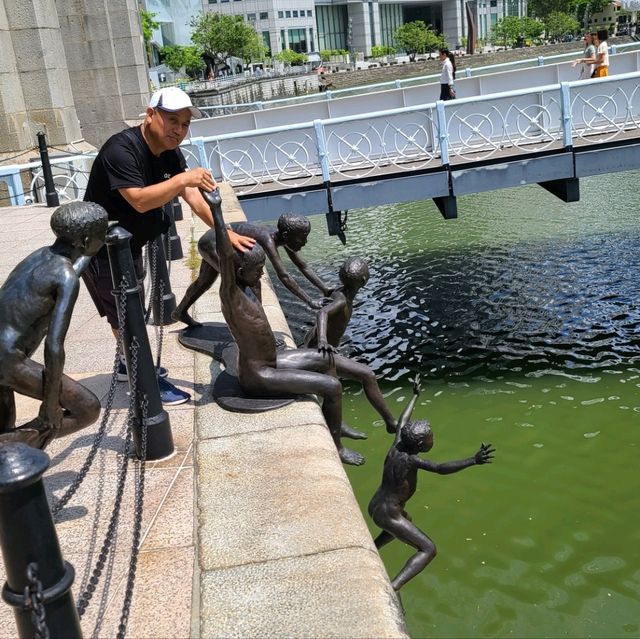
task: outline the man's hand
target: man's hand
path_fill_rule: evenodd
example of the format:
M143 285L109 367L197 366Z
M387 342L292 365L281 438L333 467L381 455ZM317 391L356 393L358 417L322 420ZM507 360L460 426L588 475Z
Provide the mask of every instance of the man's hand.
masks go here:
M185 182L184 186L187 187L198 188L208 192L213 191L216 187L216 183L210 170L199 167L185 172L181 174Z
M486 444L482 443L479 451L475 454L474 458L476 464L481 465L485 464L490 463L493 458L493 454L495 451L491 444Z
M256 241L255 239L250 237L241 235L237 233L231 229L227 229L228 236L234 249L235 249L241 252L245 252L253 247Z

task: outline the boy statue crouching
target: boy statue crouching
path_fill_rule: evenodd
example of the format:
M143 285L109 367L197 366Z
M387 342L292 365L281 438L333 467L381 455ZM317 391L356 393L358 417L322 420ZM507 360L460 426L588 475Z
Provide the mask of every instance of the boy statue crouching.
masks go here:
M51 216L51 226L56 238L54 244L34 251L16 266L0 289L0 442L19 441L43 449L55 438L73 433L96 421L100 412L100 403L95 395L79 383L63 374L65 358L64 342L79 289L79 271L89 262L86 258L95 255L103 245L108 226L107 212L100 206L89 202L73 202L59 207ZM17 428L14 391L42 401L38 417ZM44 338L44 366L32 360L31 356Z

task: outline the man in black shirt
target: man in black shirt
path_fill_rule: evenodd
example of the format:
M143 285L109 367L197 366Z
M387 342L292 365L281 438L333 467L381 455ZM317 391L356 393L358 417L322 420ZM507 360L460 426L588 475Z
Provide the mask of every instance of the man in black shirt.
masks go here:
M156 91L151 98L142 124L115 134L105 142L93 164L84 199L97 203L106 209L110 220L115 220L132 234L131 248L138 279L143 277L142 247L149 241L167 230L168 226L163 217L162 206L181 195L192 209L208 226L213 227L212 215L199 190L212 191L216 184L210 171L200 167L189 171L179 145L186 137L192 117L201 117L202 113L194 107L188 95L176 86ZM106 316L116 338L118 321L115 299L111 293L112 285L106 248L103 248L88 268L85 278L95 304L101 316ZM189 396L166 381L166 369L160 368L158 372L161 397L165 404L178 404L189 400ZM242 250L253 246L253 239L230 233L235 249ZM126 381L126 368L122 360L118 378Z

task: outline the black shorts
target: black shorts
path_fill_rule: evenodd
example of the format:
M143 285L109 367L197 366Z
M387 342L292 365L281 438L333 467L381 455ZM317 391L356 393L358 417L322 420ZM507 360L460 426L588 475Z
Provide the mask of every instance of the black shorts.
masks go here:
M119 325L117 311L116 298L113 294L113 283L108 259L101 259L96 257L92 259L88 267L83 275L83 279L94 303L101 317L105 317L112 328L117 329ZM144 310L144 262L141 254L134 261L134 267L140 290L141 303Z

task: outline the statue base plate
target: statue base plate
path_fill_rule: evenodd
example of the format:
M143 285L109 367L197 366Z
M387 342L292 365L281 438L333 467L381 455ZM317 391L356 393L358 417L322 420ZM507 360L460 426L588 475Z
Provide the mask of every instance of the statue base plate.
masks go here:
M253 397L246 395L240 386L237 377L237 348L234 340L226 324L214 322L207 322L199 326L187 327L178 334L178 342L186 348L208 355L225 366L225 370L217 376L213 384L212 393L215 400L224 409L233 412L256 413L277 409L288 405L299 399L308 399L308 396L294 395L284 395L277 397L265 398ZM275 333L278 350L284 350L285 344L281 334Z

